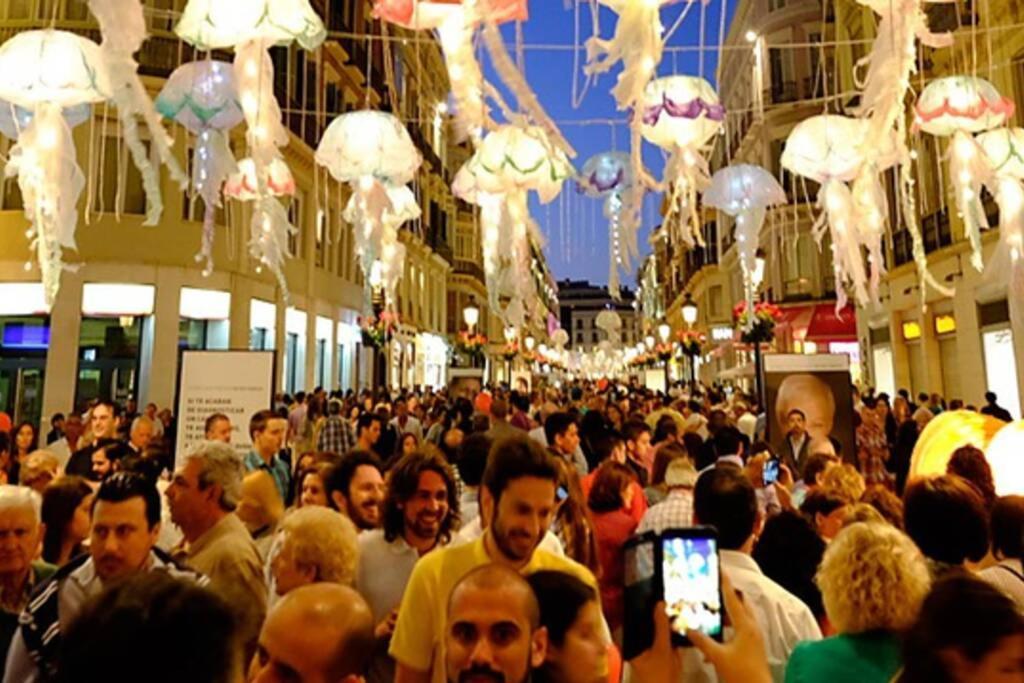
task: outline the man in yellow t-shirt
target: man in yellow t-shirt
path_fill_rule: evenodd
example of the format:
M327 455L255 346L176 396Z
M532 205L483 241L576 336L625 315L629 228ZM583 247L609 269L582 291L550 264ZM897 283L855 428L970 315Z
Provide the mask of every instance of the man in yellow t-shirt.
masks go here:
M480 502L484 518L491 521L483 536L471 544L435 551L422 558L415 567L404 594L389 652L397 664L395 683L446 683L444 642L447 605L452 590L463 577L477 567L492 563L506 566L525 576L541 570L564 571L577 577L597 590L596 581L588 569L569 559L537 549L556 512L557 466L540 445L524 436L515 436L495 443L490 452L480 491Z

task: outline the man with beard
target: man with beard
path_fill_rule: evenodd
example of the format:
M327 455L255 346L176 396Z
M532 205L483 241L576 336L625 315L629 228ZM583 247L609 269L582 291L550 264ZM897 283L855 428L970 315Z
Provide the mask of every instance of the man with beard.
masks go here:
M359 568L356 586L371 607L375 622L376 648L367 679L370 683L391 683L394 679L394 664L387 652L402 596L414 567L421 556L448 543L458 516L458 502L454 476L449 465L439 453L433 450L418 452L402 457L389 472L387 492L383 510L383 528L366 532L359 537Z
M588 569L572 561L537 548L555 514L559 471L552 457L534 440L517 436L496 443L491 449L480 492L482 513L490 522L481 538L466 545L441 549L424 557L415 565L403 597L389 651L397 663L394 683L446 683L445 662L446 607L455 585L478 566L497 563L525 576L541 570L565 571L576 576L596 590L596 581Z
M447 627L445 633L447 683L526 683L530 678L530 672L544 662L547 650L547 631L540 624L540 606L530 586L515 570L496 564L489 564L473 570L458 582L452 591L447 607Z
M378 528L381 523L381 508L384 496L384 483L380 461L371 451L355 450L347 454L338 465L332 467L326 476L325 487L329 506L348 516L360 531Z
M61 644L61 633L78 614L84 603L101 592L105 586L129 576L143 572L164 571L176 578L184 578L205 585L208 580L194 572L180 569L171 562L169 557L154 548L160 529L161 500L156 487L141 475L119 471L100 483L92 507L92 525L88 553L61 568L49 581L41 585L20 618L20 626L8 654L4 683L35 683L53 678L56 673Z

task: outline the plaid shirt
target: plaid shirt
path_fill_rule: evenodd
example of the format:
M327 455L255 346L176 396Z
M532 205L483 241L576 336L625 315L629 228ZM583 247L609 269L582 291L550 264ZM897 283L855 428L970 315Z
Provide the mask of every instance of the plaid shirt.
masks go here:
M344 455L355 447L356 441L354 431L350 425L340 416L335 415L327 418L317 440L316 448L317 452L329 452Z
M884 431L867 424L861 424L856 431L856 443L858 450L858 458L863 476L867 485L881 484L889 488L893 486L892 476L886 467L890 456L886 438Z
M648 531L653 531L660 534L667 529L687 527L692 525L693 511L693 489L682 488L671 490L665 500L653 506L646 511L635 533L642 534Z

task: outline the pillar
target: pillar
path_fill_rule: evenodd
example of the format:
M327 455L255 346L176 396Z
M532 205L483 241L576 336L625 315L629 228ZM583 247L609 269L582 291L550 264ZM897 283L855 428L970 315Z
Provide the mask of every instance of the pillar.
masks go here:
M230 291L231 295L230 312L229 347L233 350L249 350L251 321L250 317L252 293L247 279L232 275L231 280Z
M153 402L162 407L173 406L175 397L178 371L180 309L180 294L182 283L182 272L176 268L157 268L156 273L154 307L152 361L148 391L146 396L141 397L140 404Z
M935 332L934 312L931 306L921 315L921 348L924 355L923 359L926 371L928 394L937 393L941 396L945 396L945 390L942 369L942 361L938 338Z
M77 386L77 376L80 330L81 326L82 274L65 271L62 276L61 287L50 313L50 338L44 380L42 414L43 423L56 412L66 413L78 407L74 405Z
M957 359L960 369L960 380L965 403L983 405L983 397L987 386L980 329L980 321L973 287L962 285L957 287L953 301L953 312L957 327L956 341L957 349Z

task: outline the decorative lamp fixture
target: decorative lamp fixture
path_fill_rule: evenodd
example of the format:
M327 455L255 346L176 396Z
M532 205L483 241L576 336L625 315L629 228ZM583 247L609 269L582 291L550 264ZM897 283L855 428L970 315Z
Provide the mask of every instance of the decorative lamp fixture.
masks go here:
M751 274L751 280L755 290L759 288L763 283L765 274L766 262L766 255L763 249L757 249L755 256L755 266Z
M645 139L669 152L665 173L670 189L667 193L669 209L665 219L675 235L681 237L687 246L704 246L697 194L708 182L709 169L701 150L720 129L725 117L725 111L713 87L705 79L692 76L671 76L654 80L647 84L641 104L638 110L641 122L640 131Z
M691 294L687 291L685 299L681 307L681 311L684 321L688 326L692 326L697 322L698 314L698 307Z
M404 269L405 247L398 242L398 229L404 222L418 218L421 213L415 197L407 186L413 179L422 162L422 158L402 123L391 114L367 110L341 114L327 128L315 154L316 163L326 167L334 179L349 184L352 194L342 216L355 226L356 249L364 272L377 260L383 260L388 274L385 285L387 306L393 306L397 298L397 283Z
M614 345L618 345L621 340L622 318L616 311L606 309L600 312L596 317L594 324L597 328L605 332L610 342Z
M579 188L589 196L605 199L604 215L609 221L609 252L610 256L608 290L613 299L620 299L619 269L630 270L634 261L638 257L637 234L639 219L633 194L636 190L634 180L634 170L628 154L621 152L605 152L593 156L584 164L578 184Z
M106 100L111 90L100 47L92 41L64 31L39 30L17 33L0 47L0 98L33 113L31 121L19 131L17 143L11 148L5 170L7 177L16 176L24 199L24 212L31 224L26 234L29 238L40 268L47 308L52 306L60 285L60 277L64 267L63 248L76 249L75 234L78 214L77 201L85 186L85 178L77 163L75 146L64 109Z
M288 254L288 238L295 230L289 223L285 206L269 191L268 170L275 160L284 163L280 148L288 144L288 133L282 122L282 114L274 93L274 68L269 53L270 47L298 42L306 50L315 50L326 38L325 25L307 0L188 0L174 32L186 42L202 51L232 47L235 51L234 70L240 106L246 122L249 154L254 162L256 194L250 227L250 255L272 271L283 291L286 301L290 299L283 271L284 260Z
M787 203L786 193L773 175L760 166L738 164L720 169L712 176L710 185L703 193L704 203L736 218L734 233L744 280L744 286L748 307L753 308L755 290L760 286L764 272L763 253L758 249L759 234L765 219L767 207ZM758 252L762 257L759 264L757 257Z
M232 66L224 61L204 60L180 65L169 77L156 101L156 109L166 117L175 120L196 136L192 167L192 190L203 199L205 209L201 245L195 261L204 263L203 275L208 276L213 270L213 248L216 208L222 206L221 191L225 181L239 170L230 147L228 132L243 121L244 117L238 100L238 93ZM251 179L255 181L254 163Z
M655 337L651 335L647 335L644 340L647 350L653 350L656 343Z
M528 335L524 340L525 348L526 346L527 351L532 352L534 348L536 341L532 335Z
M659 325L658 330L659 337L662 343L667 343L671 334L671 328L669 324L663 322Z
M463 310L463 318L471 333L473 332L479 321L480 310L475 303L475 299L471 298L469 303Z
M511 344L515 341L518 335L517 327L512 326L506 326L504 329L504 337L507 343Z

